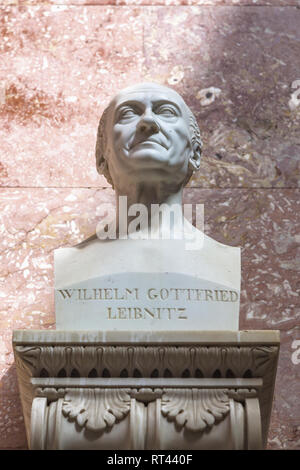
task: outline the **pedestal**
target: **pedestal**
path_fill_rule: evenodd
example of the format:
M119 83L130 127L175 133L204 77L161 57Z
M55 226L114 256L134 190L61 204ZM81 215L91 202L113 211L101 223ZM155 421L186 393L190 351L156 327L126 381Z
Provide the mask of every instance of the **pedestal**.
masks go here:
M28 442L30 449L150 449L154 450L187 449L262 449L266 443L271 410L279 347L279 335L278 331L162 332L158 333L142 332L137 333L89 331L76 332L58 331L16 330L13 337L14 351Z

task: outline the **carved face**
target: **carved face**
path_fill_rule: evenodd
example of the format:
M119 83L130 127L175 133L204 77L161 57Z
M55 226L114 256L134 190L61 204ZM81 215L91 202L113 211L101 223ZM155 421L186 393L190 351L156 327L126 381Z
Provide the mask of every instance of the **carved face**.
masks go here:
M108 163L110 173L114 182L121 178L151 182L164 180L169 183L181 183L187 175L189 161L193 153L191 141L188 112L185 103L177 93L168 88L153 84L143 84L125 90L116 96L111 105L111 114L110 118L111 128L111 140L109 144L112 150Z

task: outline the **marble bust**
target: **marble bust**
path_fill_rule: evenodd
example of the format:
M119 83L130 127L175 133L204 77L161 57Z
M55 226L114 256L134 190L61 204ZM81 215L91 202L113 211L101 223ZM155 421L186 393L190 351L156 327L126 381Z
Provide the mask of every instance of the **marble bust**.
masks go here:
M194 115L177 92L167 87L151 83L142 83L121 91L110 103L104 112L99 124L96 148L96 165L99 173L103 174L116 191L117 211L117 222L119 218L119 196L127 196L128 206L135 204L142 204L149 209L152 204L159 204L162 210L170 205L182 205L182 190L195 170L200 168L201 149L202 145L199 128ZM151 220L151 210L147 212ZM153 221L149 220L149 224L153 225Z
M55 290L57 327L63 329L69 327L73 329L136 330L189 330L197 328L204 330L238 330L240 278L240 249L223 245L204 234L202 230L195 229L185 218L182 209L182 193L193 172L199 170L202 144L198 125L192 112L178 93L170 88L152 83L142 83L122 90L111 101L101 117L98 129L96 148L96 164L98 172L104 175L116 192L115 237L107 236L105 242L100 233L76 247L55 250ZM197 241L195 250L187 249L186 241L191 236ZM170 219L170 208L180 207L179 215ZM136 207L144 214L144 218L136 218L136 212L130 212L131 207ZM124 218L124 206L119 202L125 199L129 209Z

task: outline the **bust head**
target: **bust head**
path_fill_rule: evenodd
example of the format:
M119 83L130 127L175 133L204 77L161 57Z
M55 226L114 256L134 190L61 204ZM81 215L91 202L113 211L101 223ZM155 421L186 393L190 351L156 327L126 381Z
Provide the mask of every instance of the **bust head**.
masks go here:
M158 183L164 183L177 186L185 186L194 171L199 169L202 145L198 125L193 114L179 94L170 88L152 83L143 83L125 89L116 95L104 111L99 123L96 148L96 163L98 172L104 175L108 181L116 188L126 185L145 183L153 184Z

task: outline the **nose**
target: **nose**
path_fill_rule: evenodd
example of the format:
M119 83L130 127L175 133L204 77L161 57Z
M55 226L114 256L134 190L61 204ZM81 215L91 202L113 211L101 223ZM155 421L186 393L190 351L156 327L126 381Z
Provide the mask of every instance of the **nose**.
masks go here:
M142 116L137 127L139 132L145 133L154 134L159 132L159 126L154 117L151 111L146 111Z

